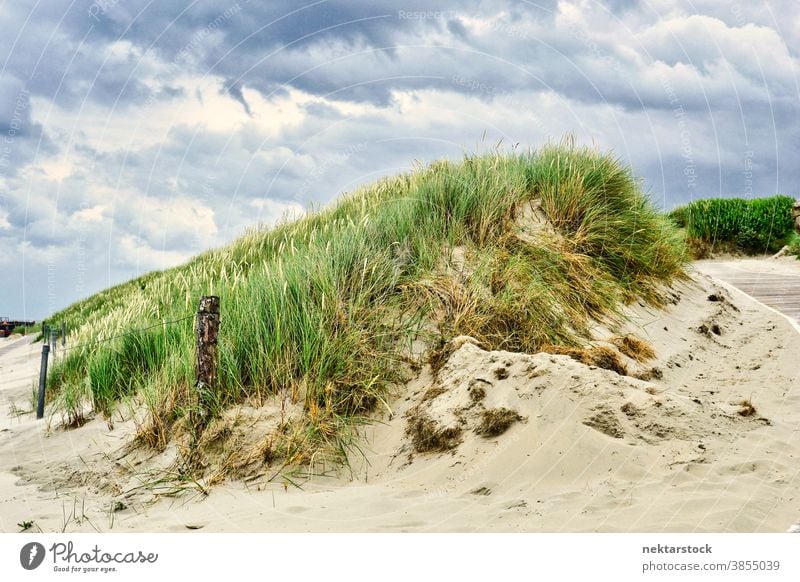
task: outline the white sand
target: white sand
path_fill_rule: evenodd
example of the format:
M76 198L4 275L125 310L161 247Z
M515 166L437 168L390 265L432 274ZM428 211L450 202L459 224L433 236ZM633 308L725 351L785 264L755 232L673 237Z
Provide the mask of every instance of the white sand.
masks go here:
M35 382L38 386L38 374L41 356L41 344L32 344L33 336L22 337L15 335L7 338L0 338L0 430L4 430L13 425L25 422L26 417L17 415L23 412L32 412L32 392Z
M659 313L636 306L628 329L652 343L658 356L644 367L628 362L635 371L657 366L664 377L645 381L586 366L563 356L485 352L467 342L453 354L435 382L427 372L392 404L392 415L366 430L365 459L353 458L354 477L314 477L296 488L281 478L215 486L208 496L190 494L153 500L150 490L131 490L144 480L142 473L151 463L139 452L124 457L121 450L131 431L130 423L116 422L113 431L101 419L67 431L28 419L0 420L0 531L17 531L17 523L31 519L42 531L187 531L187 527L208 531L674 531L785 532L800 514L800 386L798 382L797 332L782 316L699 275L697 283L682 287L675 304ZM416 453L406 432L409 414L426 418L437 428L460 428L459 446L447 452ZM10 381L3 379L2 395L26 396L38 365L38 346L21 348L0 358L0 371L18 365ZM499 436L488 438L475 434L484 410L504 407L524 417ZM751 400L757 411L749 417L737 414L742 400ZM598 327L598 340L610 333ZM708 301L713 292L725 301ZM110 511L119 500L126 508ZM484 395L471 396L481 386Z

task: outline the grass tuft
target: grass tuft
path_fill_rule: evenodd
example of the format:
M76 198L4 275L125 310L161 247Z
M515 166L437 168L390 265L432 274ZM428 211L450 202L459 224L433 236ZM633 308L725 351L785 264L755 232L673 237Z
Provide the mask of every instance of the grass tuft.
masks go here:
M756 411L755 407L750 399L744 399L738 403L740 409L736 412L741 416L746 417L750 417L755 415Z
M411 419L407 427L407 433L411 438L412 445L417 452L442 452L451 450L460 444L462 436L462 430L457 427L440 427L435 421L424 415L420 415Z
M643 362L655 358L656 354L654 348L647 342L631 334L623 336L613 336L609 341L623 354L638 362Z
M488 438L498 436L506 432L510 426L517 422L524 420L517 412L506 408L496 408L482 411L481 416L480 423L474 431L479 435Z
M605 346L593 346L586 348L577 348L562 346L546 346L544 350L548 353L559 355L566 355L575 360L590 366L594 366L613 371L620 375L628 375L628 370L624 363L616 351Z

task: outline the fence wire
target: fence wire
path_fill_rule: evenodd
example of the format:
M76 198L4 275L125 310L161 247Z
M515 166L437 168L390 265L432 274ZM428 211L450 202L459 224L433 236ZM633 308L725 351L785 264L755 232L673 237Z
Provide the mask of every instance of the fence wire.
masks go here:
M106 338L72 346L63 347L56 350L61 353L90 346L109 342L119 338L164 326L182 322L193 319L197 316L194 314L189 316L175 320L160 323L150 326L129 331Z

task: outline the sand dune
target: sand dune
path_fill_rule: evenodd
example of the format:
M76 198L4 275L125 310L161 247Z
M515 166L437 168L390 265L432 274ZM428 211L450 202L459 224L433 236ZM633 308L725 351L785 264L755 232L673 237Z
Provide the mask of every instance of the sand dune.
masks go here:
M563 355L488 352L465 340L436 375L428 368L394 401L379 422L364 430L363 456L352 455L352 474L273 477L273 472L246 483L227 483L207 489L207 495L191 484L180 484L181 494L167 497L176 482L151 483L146 470L167 464L172 450L150 459L141 451L126 455L124 446L133 429L129 421L94 419L79 429L67 430L22 416L0 420L0 531L18 531L17 523L32 521L42 531L438 531L676 531L767 532L786 531L800 515L800 387L797 382L797 331L783 316L699 273L692 282L676 289L674 304L659 312L636 306L630 309L631 322L618 331L597 327L595 337L600 344L614 333L633 333L653 344L657 358L644 364L625 357L629 376L583 364ZM0 371L15 370L3 379L2 400L30 410L30 385L38 367L38 347L21 343L0 358Z

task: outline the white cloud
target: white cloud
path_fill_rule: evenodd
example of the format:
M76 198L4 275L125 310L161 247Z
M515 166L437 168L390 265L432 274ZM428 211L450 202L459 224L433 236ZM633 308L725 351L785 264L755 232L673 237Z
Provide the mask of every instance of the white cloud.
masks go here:
M749 23L731 27L718 18L701 15L692 15L687 17L669 19L658 22L637 35L637 39L653 58L670 62L685 62L701 69L720 60L726 61L730 69L739 71L756 83L763 84L768 80L776 81L782 84L791 83L797 69L797 61L790 54L784 40L775 29Z
M104 205L99 205L80 210L72 214L70 218L79 221L93 223L98 223L108 218L109 207Z
M153 270L159 270L178 265L186 261L191 257L193 253L173 251L162 249L154 248L145 242L132 235L126 235L121 237L115 250L116 267L132 268L138 273Z
M195 200L186 198L162 199L134 194L128 200L117 204L115 220L123 219L126 229L130 232L136 232L141 239L154 248L179 249L183 251L199 250L215 240L218 230L212 209Z

